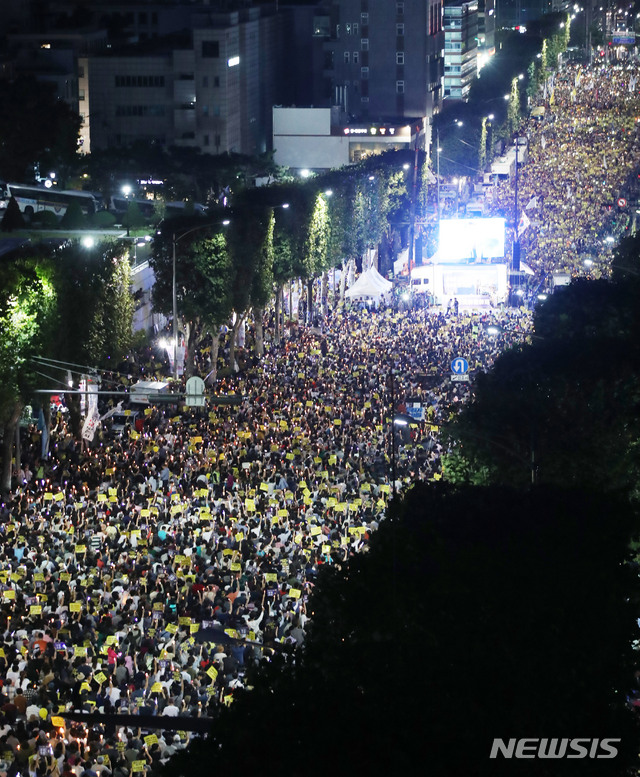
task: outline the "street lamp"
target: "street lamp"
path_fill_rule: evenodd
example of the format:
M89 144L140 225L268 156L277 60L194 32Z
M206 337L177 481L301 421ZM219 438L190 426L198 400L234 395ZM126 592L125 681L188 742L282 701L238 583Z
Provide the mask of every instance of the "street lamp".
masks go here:
M132 192L132 187L128 184L124 184L121 188L122 193L126 200ZM127 212L124 217L127 219L127 237L131 236L130 235L130 231L129 214Z
M179 241L190 234L201 229L215 226L221 223L225 226L231 222L227 219L221 222L209 222L192 227L178 234L172 233L172 298L173 320L173 348L174 362L173 367L174 377L177 381L178 375L178 338L177 315L177 289L176 266L176 246Z

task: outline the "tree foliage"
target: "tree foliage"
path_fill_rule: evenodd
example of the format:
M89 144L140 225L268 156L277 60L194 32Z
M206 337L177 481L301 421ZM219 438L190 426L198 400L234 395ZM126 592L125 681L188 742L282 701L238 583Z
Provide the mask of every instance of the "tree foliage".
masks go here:
M0 223L0 229L4 232L11 232L16 229L23 229L25 226L25 221L15 197L11 197L8 202L7 207Z
M56 296L50 265L27 254L22 254L11 261L6 258L1 261L0 298L0 377L0 423L3 441L0 491L5 492L10 486L11 462L11 447L21 408L30 397L37 381L32 358L41 353L55 308Z
M169 763L166 773L177 777L246 770L264 775L402 775L426 768L433 777L468 774L496 777L513 774L513 761L488 759L494 737L622 737L621 752L614 761L554 761L553 775L623 775L637 760L637 725L625 705L625 694L634 682L630 643L636 627L634 608L628 599L637 597L637 583L624 563L634 518L625 501L568 490L540 489L527 493L491 488L450 489L421 485L411 490L395 520L384 522L373 537L369 553L353 557L346 568L324 568L308 606L314 617L304 648L289 665L281 667L277 659L253 681L254 689L238 698L216 721L209 737ZM527 774L544 777L550 774L546 760L527 762Z
M130 291L130 268L127 256L127 247L123 244L101 244L89 250L76 242L56 254L54 281L57 292L57 303L55 324L50 331L49 353L53 358L87 365L108 366L118 362L129 350L132 336L132 324L134 303Z
M11 107L0 112L0 178L11 181L22 181L31 179L36 164L47 170L54 169L63 183L66 174L76 163L81 119L65 102L56 98L50 84L45 84L31 76L20 76L13 80L0 80L0 105Z
M470 471L477 473L479 464L485 467L489 481L524 485L532 481L606 490L623 489L636 491L640 465L638 406L640 401L640 338L640 320L637 309L637 289L631 284L618 284L605 281L581 281L556 292L535 314L535 334L530 344L504 352L489 373L478 376L474 399L448 430L451 452L471 464ZM458 461L450 460L445 465L445 476L460 480L465 470Z

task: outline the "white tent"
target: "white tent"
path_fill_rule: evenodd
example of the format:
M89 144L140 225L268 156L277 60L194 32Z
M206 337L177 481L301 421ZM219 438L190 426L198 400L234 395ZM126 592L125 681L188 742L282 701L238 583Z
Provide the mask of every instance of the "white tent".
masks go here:
M367 271L363 272L352 286L345 292L345 296L351 299L360 298L371 298L378 299L392 289L393 284L382 276L375 268L371 267Z

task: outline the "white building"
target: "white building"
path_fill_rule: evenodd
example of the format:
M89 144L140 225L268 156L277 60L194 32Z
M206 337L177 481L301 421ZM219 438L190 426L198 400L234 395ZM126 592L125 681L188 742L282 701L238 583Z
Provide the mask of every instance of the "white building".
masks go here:
M275 106L273 110L273 138L274 160L278 165L295 169L326 170L358 162L366 156L388 150L411 148L415 138L415 129L409 124L372 123L366 124L338 124L331 120L340 113L329 108L291 108Z

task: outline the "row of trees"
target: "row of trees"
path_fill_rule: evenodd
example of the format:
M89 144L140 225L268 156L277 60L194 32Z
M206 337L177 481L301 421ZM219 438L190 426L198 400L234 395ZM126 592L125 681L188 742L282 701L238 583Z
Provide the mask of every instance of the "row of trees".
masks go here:
M0 425L2 429L2 464L0 491L5 492L10 488L13 444L17 427L26 402L41 403L46 415L49 411L49 395L37 395L36 389L58 387L62 394L67 382L66 365L114 366L131 347L134 302L130 290L130 270L126 246L116 244L104 245L90 252L77 243L53 252L29 247L11 255L0 258L0 329L4 335L0 339ZM79 395L67 394L67 401L76 435L80 433ZM60 362L60 369L38 367L34 359L42 356Z
M390 152L360 165L333 172L301 183L245 190L235 198L233 208L211 212L211 216L167 220L160 225L152 261L155 274L154 298L157 309L169 315L173 312L173 252L175 247L178 311L187 346L187 373L192 371L195 348L206 340L210 341L214 379L220 327L233 316L232 350L235 342L235 331L252 312L257 329L257 354L262 355L262 313L270 301L275 300L275 338L280 337L282 301L285 285L295 279L302 279L307 289L307 316L312 321L315 302L313 292L314 280L323 276L323 300L327 299L327 272L333 268L359 261L368 248L380 247L382 268L389 266L408 234L411 188L410 174L407 169L411 155L406 152ZM427 188L421 176L419 192Z

